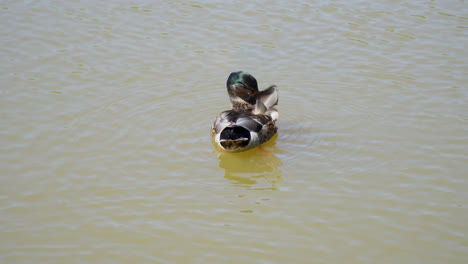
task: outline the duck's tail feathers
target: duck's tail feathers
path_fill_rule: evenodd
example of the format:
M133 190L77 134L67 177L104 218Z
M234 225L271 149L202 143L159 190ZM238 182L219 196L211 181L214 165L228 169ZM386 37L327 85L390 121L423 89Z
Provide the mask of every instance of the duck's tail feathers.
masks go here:
M257 101L260 101L265 106L267 110L274 106L278 104L278 90L276 86L277 85L273 85L258 93L257 97Z
M219 142L224 149L230 149L241 148L246 147L249 143L251 139L251 137L250 133L246 128L239 126L235 126L231 127L227 127L221 132Z

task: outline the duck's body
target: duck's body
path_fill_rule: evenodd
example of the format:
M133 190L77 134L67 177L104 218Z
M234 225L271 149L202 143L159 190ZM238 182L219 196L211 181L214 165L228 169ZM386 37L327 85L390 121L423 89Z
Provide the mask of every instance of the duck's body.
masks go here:
M218 115L212 127L212 134L217 145L222 149L229 152L241 152L256 147L270 139L277 132L276 122L279 116L278 112L274 107L278 102L278 92L276 86L271 86L263 91L258 91L257 82L253 76L245 72L240 71L231 73L227 81L227 88L230 98L232 106L232 110L224 111Z

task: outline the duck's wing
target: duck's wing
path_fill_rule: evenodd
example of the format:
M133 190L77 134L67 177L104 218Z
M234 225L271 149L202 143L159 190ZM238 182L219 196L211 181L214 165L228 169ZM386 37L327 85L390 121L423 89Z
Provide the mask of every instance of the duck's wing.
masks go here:
M264 115L255 115L251 116L242 116L237 120L236 125L241 126L252 132L257 132L261 131L264 125L268 123L272 119L268 117L270 116Z
M213 128L216 134L221 133L226 127L231 126L239 126L243 127L252 132L258 132L262 130L263 126L269 122L273 121L271 116L269 115L269 111L266 112L266 114L262 114L254 115L242 112L232 110L228 110L219 114L216 119L213 125Z
M258 93L257 98L257 100L261 101L267 109L269 109L274 106L278 104L278 90L276 86L274 84L266 89Z
M228 126L235 124L238 120L243 114L240 112L232 110L227 110L222 112L217 116L215 121L213 125L213 129L214 129L216 133L220 133L225 128Z
M255 105L252 111L253 114L256 115L262 115L266 113L267 111L267 109L263 102L261 100L257 100Z
M216 134L220 133L223 129L231 124L231 122L229 119L229 112L231 111L223 111L225 112L221 112L216 118L213 124L213 130L214 130Z

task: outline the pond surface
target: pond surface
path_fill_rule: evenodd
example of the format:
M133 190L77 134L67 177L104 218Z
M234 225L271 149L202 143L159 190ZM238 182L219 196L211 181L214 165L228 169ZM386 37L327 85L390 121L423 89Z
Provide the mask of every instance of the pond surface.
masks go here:
M150 1L1 1L0 6L0 115L0 263L465 263L468 258L468 49L468 7L465 1L262 1L257 3L241 1L166 2ZM215 115L231 106L224 86L230 71L246 70L256 77L262 90L273 83L279 86L279 133L262 147L236 155L216 151L209 133Z

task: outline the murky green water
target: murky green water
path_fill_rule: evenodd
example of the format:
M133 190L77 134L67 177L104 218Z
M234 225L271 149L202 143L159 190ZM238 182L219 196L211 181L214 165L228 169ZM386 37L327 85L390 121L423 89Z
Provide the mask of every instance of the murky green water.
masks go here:
M468 51L468 5L463 1L304 1L222 2L28 1L0 1L0 127L0 263L465 263L468 258L468 89ZM261 148L238 154L216 152L209 135L214 116L230 106L224 84L231 71L246 70L257 78L261 89L276 83L280 89L278 135Z

